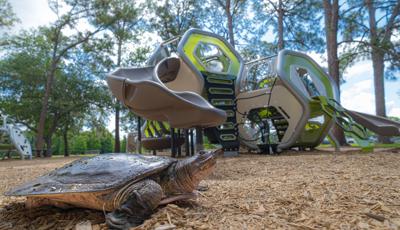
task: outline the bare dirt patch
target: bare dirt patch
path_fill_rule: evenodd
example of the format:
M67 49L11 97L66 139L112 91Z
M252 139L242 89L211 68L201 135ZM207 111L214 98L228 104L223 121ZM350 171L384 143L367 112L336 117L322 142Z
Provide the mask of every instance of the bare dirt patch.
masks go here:
M197 201L180 203L161 208L138 229L172 229L176 228L193 229L272 229L280 228L291 229L400 229L400 150L387 150L373 153L360 153L356 151L338 154L320 151L309 153L288 153L278 156L252 155L244 155L234 158L222 158L218 160L217 169L202 185L209 188L201 193ZM81 209L64 210L53 208L26 210L23 205L24 198L19 198L0 196L0 229L72 229L79 223L89 220L94 229L105 229L103 212ZM75 159L73 158L57 158L55 159L24 161L0 161L0 190L1 194L10 188L51 170Z

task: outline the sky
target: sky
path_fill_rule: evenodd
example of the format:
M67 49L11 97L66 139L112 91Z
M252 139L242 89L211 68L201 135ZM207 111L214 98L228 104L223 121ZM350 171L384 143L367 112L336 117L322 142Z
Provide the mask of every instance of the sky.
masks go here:
M371 114L375 114L375 104L373 84L373 71L371 61L367 60L359 62L347 69L344 75L345 83L341 85L341 103L345 108L357 111ZM16 32L21 29L27 29L36 27L40 25L45 25L56 19L55 15L48 7L47 0L9 0L16 14L20 18L21 22L12 29L12 32ZM400 74L396 73L399 80L395 81L385 81L385 88L386 110L388 116L393 116L400 117ZM318 62L321 66L326 67L326 56L311 52L307 53ZM113 118L111 115L108 127L110 130L114 130L114 125Z

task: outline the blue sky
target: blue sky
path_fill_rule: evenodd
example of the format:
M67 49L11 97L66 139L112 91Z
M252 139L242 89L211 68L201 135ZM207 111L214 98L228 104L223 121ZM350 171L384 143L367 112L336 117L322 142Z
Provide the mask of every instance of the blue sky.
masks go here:
M349 109L372 114L375 114L375 108L373 82L373 73L371 61L367 60L365 61L361 61L349 68L344 75L346 81L347 82L341 85L341 102L343 106ZM45 25L57 18L48 7L47 0L9 0L12 5L14 10L22 22L12 29L12 32L16 32L21 29L27 29L41 25ZM400 73L396 73L399 80L395 81L385 81L386 109L388 116L395 116L400 117L400 95L397 94L400 90ZM326 55L323 59L324 54L308 53L321 65L326 67ZM112 117L109 127L113 131L114 126Z

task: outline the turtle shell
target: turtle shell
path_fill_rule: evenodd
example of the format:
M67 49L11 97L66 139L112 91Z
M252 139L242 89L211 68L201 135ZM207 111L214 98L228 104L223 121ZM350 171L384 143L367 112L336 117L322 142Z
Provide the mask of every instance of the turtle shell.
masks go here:
M161 172L174 162L177 162L173 158L158 156L146 156L138 154L133 154L113 153L100 155L90 158L83 158L72 162L62 167L40 177L34 180L17 187L7 192L6 195L15 196L23 196L51 194L72 193L100 191L117 188L128 183L133 183L142 179Z

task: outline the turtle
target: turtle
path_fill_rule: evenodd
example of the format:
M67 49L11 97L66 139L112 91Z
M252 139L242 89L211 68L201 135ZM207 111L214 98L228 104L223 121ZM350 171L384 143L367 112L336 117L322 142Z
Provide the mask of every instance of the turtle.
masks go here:
M163 205L179 200L191 199L196 197L196 189L200 182L213 172L218 151L202 151L191 157L180 160L164 156L155 156L127 153L117 153L103 154L88 158L83 158L76 160L35 179L10 190L4 194L10 196L27 196L25 207L30 208L52 205L61 208L79 207L106 211L105 217L107 225L112 229L127 229L142 224L154 211L158 206Z

